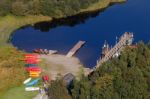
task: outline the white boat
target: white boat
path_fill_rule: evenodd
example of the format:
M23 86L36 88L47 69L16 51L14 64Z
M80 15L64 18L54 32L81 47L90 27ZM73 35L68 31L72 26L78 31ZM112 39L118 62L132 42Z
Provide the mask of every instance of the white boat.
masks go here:
M55 54L59 51L55 50L49 50L49 53L50 55Z
M24 84L26 84L31 81L32 78L30 78L26 79L23 83Z
M41 89L38 87L27 87L26 86L25 91L39 91Z

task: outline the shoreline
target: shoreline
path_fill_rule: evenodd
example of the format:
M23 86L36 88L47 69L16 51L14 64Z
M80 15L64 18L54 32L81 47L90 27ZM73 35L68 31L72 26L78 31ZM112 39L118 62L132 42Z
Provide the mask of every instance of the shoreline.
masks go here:
M82 10L77 13L73 15L65 17L63 16L61 16L54 18L47 16L40 15L36 16L31 16L33 15L27 16L18 16L8 15L4 17L0 17L0 32L4 32L2 33L0 33L0 45L10 45L14 46L10 43L11 41L11 36L14 32L15 31L20 28L26 26L31 25L42 22L50 22L56 19L58 19L58 20L62 18L65 18L73 16L78 16L76 15L92 12L102 10L108 7L109 7L109 5L117 3L122 3L126 1L127 0L106 0L108 1L104 1L96 3L89 7L85 9L80 9ZM106 5L101 5L104 3Z
M52 80L56 80L57 77L61 75L62 77L67 74L70 73L71 73L76 77L77 77L78 80L80 77L84 72L85 71L81 72L83 68L83 71L85 67L81 64L80 60L76 57L71 57L69 58L65 56L67 55L57 54L53 54L51 55L40 55L40 57L43 61L44 59L42 66L41 64L41 68L42 68L44 73L48 74L51 79Z

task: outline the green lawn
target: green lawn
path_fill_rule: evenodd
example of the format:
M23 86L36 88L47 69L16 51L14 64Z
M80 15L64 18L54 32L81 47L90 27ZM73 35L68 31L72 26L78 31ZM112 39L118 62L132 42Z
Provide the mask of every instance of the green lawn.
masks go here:
M25 87L23 86L19 87L12 88L5 93L4 95L0 96L0 99L34 99L32 98L36 96L38 92L27 92L25 91Z

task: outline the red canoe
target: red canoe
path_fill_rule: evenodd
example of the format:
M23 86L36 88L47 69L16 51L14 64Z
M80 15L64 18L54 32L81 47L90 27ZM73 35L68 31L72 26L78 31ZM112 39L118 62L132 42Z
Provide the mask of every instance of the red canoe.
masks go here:
M28 58L24 60L27 61L38 61L39 63L40 59Z
M41 61L37 60L26 60L25 62L28 64L37 64Z
M25 54L25 58L39 58L39 55L37 54Z
M26 59L30 58L39 59L39 57L29 56L24 58Z
M33 71L37 71L41 72L41 68L37 67L27 67L26 69L28 72Z

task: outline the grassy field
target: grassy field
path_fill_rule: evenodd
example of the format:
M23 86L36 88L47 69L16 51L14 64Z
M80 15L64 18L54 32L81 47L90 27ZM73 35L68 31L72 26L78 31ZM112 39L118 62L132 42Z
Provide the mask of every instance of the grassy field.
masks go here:
M11 46L0 46L0 76L1 74L0 79L0 96L6 92L8 90L14 86L19 86L26 77L26 73L24 67L24 62L17 60L20 58L22 58L23 54L23 52L19 51L13 47Z
M36 23L39 22L46 21L50 21L51 19L50 17L46 16L41 16L43 15L39 16L24 16L20 17L9 15L8 15L4 17L0 17L0 45L6 44L10 38L11 33L19 28L27 25L31 25Z
M0 99L34 99L32 98L36 96L38 92L26 92L24 88L24 86L20 86L20 87L11 88L11 89L7 91L4 95L0 96Z
M102 0L99 2L94 4L86 9L81 9L81 12L85 12L94 11L106 8L107 7L112 3L114 3L125 2L127 0Z
M20 59L24 58L23 57L24 52L20 51L19 51L15 48L11 46L0 46L0 76L1 74L0 79L0 99L32 99L31 97L35 96L36 93L29 92L25 92L24 88L25 88L22 83L24 80L28 78L28 74L25 70L24 66L25 64L24 62L19 60ZM41 84L41 80L38 84L39 87Z

